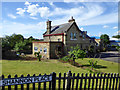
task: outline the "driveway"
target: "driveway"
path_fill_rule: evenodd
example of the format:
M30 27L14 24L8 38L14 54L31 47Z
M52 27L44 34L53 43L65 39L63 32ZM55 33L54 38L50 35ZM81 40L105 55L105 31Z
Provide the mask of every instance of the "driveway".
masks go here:
M119 51L108 51L106 52L101 52L101 57L100 58L107 61L112 61L113 62L120 63L120 53L117 52Z

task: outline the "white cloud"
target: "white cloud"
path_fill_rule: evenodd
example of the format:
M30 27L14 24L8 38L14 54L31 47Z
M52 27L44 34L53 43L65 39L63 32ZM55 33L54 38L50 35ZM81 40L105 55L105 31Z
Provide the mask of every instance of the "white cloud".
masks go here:
M109 26L108 25L104 25L103 28L108 28Z
M16 13L22 16L24 15L25 11L25 9L19 8L15 9L18 11Z
M79 21L81 20L81 16L80 18L77 18L77 20L79 24L84 26L84 25L88 24L86 25L100 25L113 23L117 23L118 19L117 16L118 18L118 13L112 13L108 14L96 17L92 18L88 18L86 21L86 19L83 21ZM113 18L110 18L111 17Z
M120 1L120 0L65 0L63 1L67 3L74 2L116 2Z
M29 5L27 8L27 12L30 13L30 16L36 16L38 12L38 7L37 9L38 5L39 4L32 4L34 5Z
M85 29L82 27L79 29L82 31Z
M16 19L16 16L12 14L8 14L8 18L9 17L13 19Z
M113 29L117 29L119 27L116 26L114 27L113 28Z
M56 6L53 4L53 2L48 3L52 6Z
M27 0L25 3L25 5L30 5L31 3L30 4Z
M58 7L57 7L52 3L54 2L49 2L50 5L55 7L53 9L52 11L49 7L41 7L37 4L32 4L28 2L25 2L26 7L25 8L27 9L21 9L29 13L31 18L31 16L37 16L39 14L42 18L46 18L48 19L50 17L57 17L62 16L62 18L57 18L53 21L59 21L56 23L60 24L66 22L69 18L67 17L74 16L74 19L75 17L77 23L79 24L77 25L84 25L82 26L86 25L84 26L89 25L96 25L100 24L104 25L105 24L114 23L118 21L118 17L117 19L118 13L113 13L103 14L105 11L106 10L105 7L101 6L101 5L96 3L96 4L93 5L93 3L82 3L83 5L72 8L66 9ZM110 18L111 17L113 18Z
M26 11L31 15L29 16L37 16L37 14L40 14L41 17L46 18L49 16L49 8L47 7L39 7L39 5L37 4L32 4L28 2L25 2L26 7ZM52 3L51 4L52 6Z
M68 3L73 2L85 2L85 0L64 0L64 2Z
M39 9L38 7L38 12L39 12L41 17L48 17L50 12L48 7L40 7Z
M23 36L27 37L32 36L36 38L42 38L42 34L45 32L46 28L45 29L46 25L45 24L47 23L43 22L39 22L38 24L25 24L14 22L8 22L10 21L3 23L2 34L1 36L4 37L2 36L8 35L12 35L13 33L25 35ZM18 28L19 27L21 28Z
M39 18L33 17L29 17L32 19L37 20Z

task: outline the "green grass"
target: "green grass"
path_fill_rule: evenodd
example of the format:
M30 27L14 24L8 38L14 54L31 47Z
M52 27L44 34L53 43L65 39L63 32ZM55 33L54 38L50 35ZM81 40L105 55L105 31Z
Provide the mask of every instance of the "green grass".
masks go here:
M89 62L87 61L91 60L98 61L96 70L106 73L119 73L118 68L119 70L120 62L119 64L114 62L106 61L105 61L101 59L97 59L96 57L96 59L90 58L84 58L86 59L81 60L83 59L79 59L75 61L83 65L89 65ZM90 68L90 66L86 67L89 68Z
M68 63L62 63L57 60L53 60L41 61L40 62L36 60L35 61L31 61L15 60L4 60L0 61L2 64L2 74L4 74L6 76L10 75L8 74L12 75L12 78L16 73L19 76L23 74L24 75L26 76L28 74L32 75L34 74L38 75L39 74L49 74L53 72L56 72L58 76L58 74L60 71L63 75L63 73L67 73L70 69L72 72L73 73L88 73L90 72L86 69L89 68L90 68L90 66L86 66L86 68L84 69L80 68L82 67L77 67L73 66ZM118 63L111 62L102 60L98 60L98 64L100 68L95 69L102 72L111 73L118 73ZM86 58L82 60L80 59L79 59L75 61L83 65L87 65L88 63L89 58ZM102 68L105 67L107 68Z

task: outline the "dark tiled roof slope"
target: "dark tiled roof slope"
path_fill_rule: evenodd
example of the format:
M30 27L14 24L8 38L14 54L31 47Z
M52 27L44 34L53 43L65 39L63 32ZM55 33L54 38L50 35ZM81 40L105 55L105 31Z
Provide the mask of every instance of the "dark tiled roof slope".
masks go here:
M57 25L51 27L51 31L50 34L54 34L65 33L74 23L77 24L74 22L68 22L68 23ZM47 35L47 32L46 32L42 35ZM80 30L79 30L82 34L84 32ZM86 37L91 38L87 35L86 33Z
M74 22L71 22L63 24L59 25L56 25L51 27L51 31L50 34L54 34L63 33L69 29L70 27ZM45 33L42 35L46 35L46 31Z

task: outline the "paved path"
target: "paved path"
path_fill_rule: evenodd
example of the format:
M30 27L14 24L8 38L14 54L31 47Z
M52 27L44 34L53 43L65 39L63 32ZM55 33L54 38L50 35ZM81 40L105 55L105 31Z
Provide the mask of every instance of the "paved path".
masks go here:
M119 51L109 51L107 52L101 52L101 59L108 61L110 61L120 63L120 53L117 52Z

